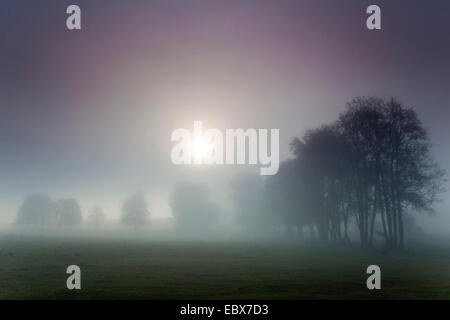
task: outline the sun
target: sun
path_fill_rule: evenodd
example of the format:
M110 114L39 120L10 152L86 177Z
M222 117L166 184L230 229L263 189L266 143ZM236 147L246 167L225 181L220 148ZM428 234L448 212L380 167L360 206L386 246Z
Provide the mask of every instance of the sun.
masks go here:
M192 151L191 149L193 160L194 158L194 163L203 163L203 161L210 153L210 146L208 142L203 138L205 137L197 137L193 140L192 145Z

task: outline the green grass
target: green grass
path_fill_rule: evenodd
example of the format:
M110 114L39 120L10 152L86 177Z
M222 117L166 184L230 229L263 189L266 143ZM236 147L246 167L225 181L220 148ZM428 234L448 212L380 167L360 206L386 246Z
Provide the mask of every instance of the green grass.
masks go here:
M364 252L358 249L322 248L281 244L254 244L241 242L229 243L222 242L140 241L47 238L3 236L0 240L0 299L450 299L450 255L448 251L418 252L385 255L379 252ZM367 290L365 283L367 277L365 270L369 264L379 264L382 271L382 290ZM66 267L72 264L80 265L82 272L82 290L66 290Z

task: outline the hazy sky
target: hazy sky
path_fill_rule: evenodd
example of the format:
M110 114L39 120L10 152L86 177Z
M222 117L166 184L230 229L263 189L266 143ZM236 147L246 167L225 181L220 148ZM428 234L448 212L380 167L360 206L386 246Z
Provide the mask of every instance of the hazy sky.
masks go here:
M204 0L116 1L91 0L87 1L41 1L0 0L0 221L11 221L23 197L30 193L47 193L53 197L70 196L78 198L86 211L95 203L102 204L111 216L117 216L121 201L132 192L142 190L148 197L154 215L165 215L168 189L178 180L193 179L207 182L219 195L234 174L258 167L198 168L175 167L170 161L171 131L181 127L192 129L194 120L202 120L205 127L228 128L280 128L281 159L287 159L289 140L320 124L335 120L345 108L345 103L358 95L396 96L399 100L416 109L430 133L434 154L441 166L450 172L449 126L450 112L450 0L411 1L333 1L329 0L287 1ZM67 31L65 23L67 5L77 3L82 9L82 31ZM366 7L376 3L382 8L382 31L366 30ZM449 200L437 205L442 214L432 220L439 230L450 229Z

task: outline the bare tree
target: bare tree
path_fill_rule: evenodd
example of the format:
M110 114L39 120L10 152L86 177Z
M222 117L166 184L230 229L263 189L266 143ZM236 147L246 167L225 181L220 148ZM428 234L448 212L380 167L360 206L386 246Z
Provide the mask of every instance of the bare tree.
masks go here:
M432 212L432 204L440 193L443 181L443 173L435 163L430 154L430 145L427 134L415 111L411 108L407 108L393 98L387 101L374 97L360 97L355 99L350 103L347 112L340 116L339 123L350 150L351 167L353 172L353 191L356 204L356 218L360 232L362 245L368 245L372 244L376 215L380 215L383 235L389 247L404 247L404 234L403 217L405 209Z

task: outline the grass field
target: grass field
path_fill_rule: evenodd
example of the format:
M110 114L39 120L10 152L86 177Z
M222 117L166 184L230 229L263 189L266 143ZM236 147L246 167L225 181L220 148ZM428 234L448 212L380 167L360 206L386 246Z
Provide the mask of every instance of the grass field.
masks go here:
M365 253L358 249L324 248L282 244L262 244L238 242L228 243L223 242L139 241L47 238L10 236L0 236L0 299L450 299L450 254L448 250L418 250L394 255L377 252ZM82 290L66 290L66 267L72 264L80 265L82 272ZM378 264L382 271L382 290L367 290L365 284L367 276L365 272L369 264Z

